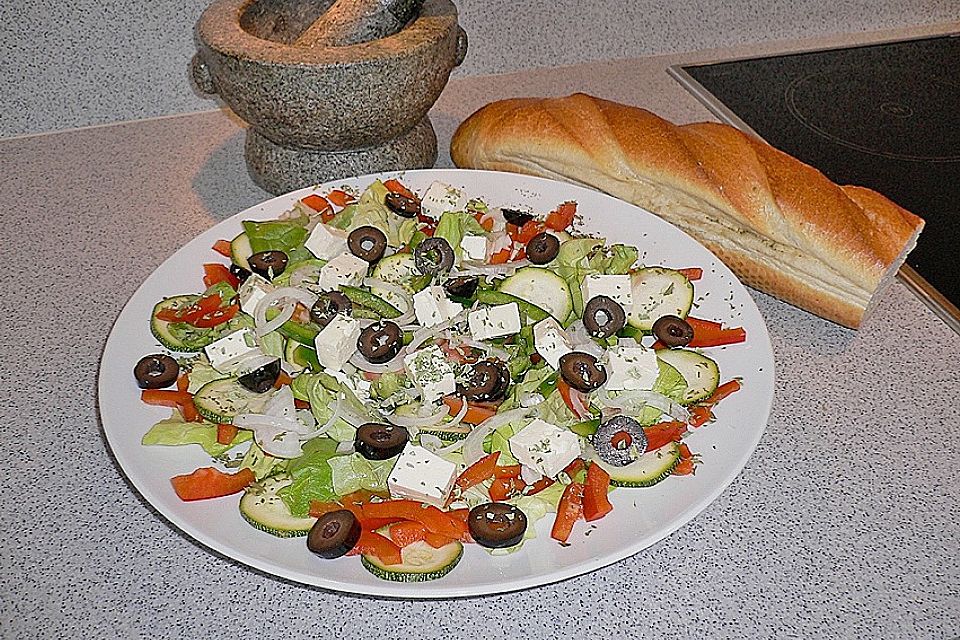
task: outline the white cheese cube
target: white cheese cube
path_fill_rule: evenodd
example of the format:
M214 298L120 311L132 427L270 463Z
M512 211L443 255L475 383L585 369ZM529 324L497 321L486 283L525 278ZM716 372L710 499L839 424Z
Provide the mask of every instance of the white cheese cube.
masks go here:
M470 260L481 261L485 260L487 247L487 237L478 235L464 235L460 245L463 252L463 257Z
M319 332L315 338L314 342L319 362L325 369L332 371L339 371L344 363L348 361L357 348L357 343L361 330L361 321L337 314L330 323Z
M533 330L535 351L554 369L559 369L559 361L562 356L573 351L572 343L568 335L553 317L548 317L534 325Z
M515 334L519 332L521 328L519 309L516 303L512 302L507 304L490 307L482 307L470 312L468 319L468 325L473 338L477 340L483 340Z
M593 274L585 276L582 289L584 303L599 295L607 296L621 305L627 313L631 310L632 304L631 280L629 275L608 275Z
M457 476L456 465L424 448L409 443L398 458L388 478L388 488L392 497L410 499L441 507L445 505Z
M319 288L326 291L335 290L342 286L359 286L366 275L369 265L366 261L350 253L340 253L321 268L318 284Z
M468 201L466 197L457 189L443 182L434 181L424 194L421 200L421 210L423 214L433 218L439 218L445 211L463 211Z
M658 361L654 350L642 346L632 347L619 346L608 349L607 354L609 359L607 369L609 377L606 383L606 390L649 390L653 388L659 374Z
M424 327L432 327L451 319L463 310L462 306L448 299L442 286L430 286L416 293L413 297L413 304L418 323Z
M554 477L581 454L579 437L570 431L537 418L508 440L511 453L520 463L548 477Z
M254 332L245 328L233 332L215 341L204 348L205 353L211 364L215 369L224 373L230 373L237 364L247 358L263 354L255 339Z
M253 315L258 304L262 300L276 288L265 278L257 274L250 274L246 280L240 287L238 292L241 309L248 314Z
M405 366L421 396L423 403L427 404L434 403L444 396L454 392L456 388L456 380L454 370L441 349L435 345L414 352L403 358Z
M305 247L320 260L329 260L348 251L347 246L347 235L344 231L322 224L318 224L313 230L305 242Z

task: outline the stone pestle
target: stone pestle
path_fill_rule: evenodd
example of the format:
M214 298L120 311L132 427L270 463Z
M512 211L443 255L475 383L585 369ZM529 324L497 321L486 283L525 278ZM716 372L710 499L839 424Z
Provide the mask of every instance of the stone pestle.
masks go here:
M390 36L398 32L419 13L423 0L336 0L323 14L296 39L296 46L309 47L344 46L369 42Z

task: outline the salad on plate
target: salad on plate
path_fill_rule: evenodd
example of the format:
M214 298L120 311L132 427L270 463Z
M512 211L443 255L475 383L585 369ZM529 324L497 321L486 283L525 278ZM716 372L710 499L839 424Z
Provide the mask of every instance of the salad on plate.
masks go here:
M396 179L376 180L361 192L343 189L307 195L276 220L244 220L241 235L216 241L204 269L202 291L163 298L152 308L150 329L165 351L144 355L133 369L143 402L173 410L143 435L143 445L200 445L211 457L211 463L169 481L181 501L232 499L255 536L303 537L319 563L357 555L365 568L381 579L405 582L439 579L456 567L466 544L477 544L495 555L513 553L540 530L562 546L613 511L609 492L638 490L693 474L702 458L687 445L686 436L713 421L715 405L742 386L739 377L723 377L709 350L746 341L745 330L691 314L702 266L683 264L642 265L638 248L580 232L576 201L559 202L552 211L505 208L437 180L419 194Z

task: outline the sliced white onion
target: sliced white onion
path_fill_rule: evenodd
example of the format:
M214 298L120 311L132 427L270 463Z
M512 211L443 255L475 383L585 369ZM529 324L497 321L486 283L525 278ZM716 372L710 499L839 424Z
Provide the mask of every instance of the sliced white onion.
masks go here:
M426 416L405 416L393 415L387 416L387 421L398 426L419 428L435 426L441 423L445 417L449 415L449 409L444 405L436 412Z
M274 428L267 426L260 426L254 430L254 439L259 447L269 455L280 458L296 458L303 454L300 436L293 432Z
M258 360L265 355L260 350L253 350L245 353L225 361L219 365L218 371L232 375L246 368L248 362ZM274 357L269 359L271 361L277 359Z
M586 330L581 320L579 319L570 324L566 331L575 350L588 353L599 359L605 354L604 348L599 345L594 341Z
M235 426L252 430L257 431L265 428L271 430L288 432L300 435L308 435L313 433L314 429L308 427L298 420L294 418L267 415L263 414L239 414L234 418L233 423Z
M435 453L444 448L444 443L438 436L429 433L420 434L419 441L420 445L434 453Z
M251 357L244 359L233 368L234 375L241 376L254 371L279 359L275 356L254 353Z
M465 464L468 466L478 461L484 456L483 445L485 438L494 430L504 425L527 416L529 410L525 408L511 410L492 416L474 427L470 434L462 441L462 451Z
M466 319L468 313L468 309L464 309L452 318L431 327L425 327L414 333L409 344L405 347L404 352L409 354L415 351L428 340L441 334L449 328Z
M342 455L347 455L351 454L355 452L354 442L349 441L337 443L336 453Z
M342 410L342 392L337 394L337 398L334 406L334 410L329 419L321 426L317 429L317 435L322 435L325 433L340 419Z
M310 292L294 287L281 287L269 293L259 301L254 311L254 318L257 336L262 336L273 331L292 317L298 302L309 308L316 302L317 296ZM266 315L267 309L279 303L281 304L279 315L267 322Z
M616 397L612 396L609 390L604 389L599 396L605 406L619 409L629 412L635 412L640 410L645 406L650 406L676 419L685 421L690 415L685 408L662 394L648 390L624 390Z
M406 307L405 309L400 309L400 311L405 312L413 311L413 304L412 297L409 291L401 286L378 278L368 277L363 279L363 284L371 288L381 289L390 293L403 301Z
M469 404L465 401L461 401L461 407L457 413L450 422L444 425L445 428L454 427L460 424L465 416L469 408Z
M289 386L284 385L270 396L263 407L263 413L267 415L291 418L295 417L295 404L292 390Z

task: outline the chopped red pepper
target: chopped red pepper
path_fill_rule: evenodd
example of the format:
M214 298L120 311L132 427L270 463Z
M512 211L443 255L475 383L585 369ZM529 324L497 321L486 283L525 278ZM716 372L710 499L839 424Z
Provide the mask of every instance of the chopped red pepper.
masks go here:
M412 521L401 521L390 525L389 530L390 539L401 548L405 547L414 542L423 540L428 532L427 528L421 523Z
M699 427L713 419L713 414L708 406L698 405L690 408L690 413L691 415L688 421L691 426L695 427Z
M462 421L467 424L471 424L476 425L497 414L497 408L492 406L488 406L467 402L467 410ZM446 396L441 399L448 408L451 415L457 415L462 408L464 400L453 396Z
M222 264L218 263L206 263L203 265L204 273L203 281L206 287L210 287L221 282L225 282L235 289L239 286L239 278L230 272L229 268Z
M496 464L500 454L499 450L485 456L478 461L468 467L457 479L455 485L462 491L479 484L492 477L497 468Z
M171 478L171 483L178 496L185 501L208 499L230 495L241 491L256 480L253 471L247 468L233 474L228 474L212 467L204 467L196 470L190 474L182 475Z
M537 220L530 220L521 227L514 227L516 231L510 234L512 239L516 242L525 245L534 237L546 229L545 223Z
M462 535L465 525L461 526L458 520L452 518L438 508L415 501L402 499L377 502L372 502L362 505L362 512L364 519L381 518L391 518L391 517L419 522L433 532L453 538L458 538Z
M694 337L687 347L706 347L719 346L744 342L746 338L745 330L741 327L723 329L720 323L689 317L685 319L694 331Z
M369 530L363 530L358 541L348 555L364 554L373 556L380 560L384 565L394 565L402 563L401 549L391 540L384 536Z
M687 430L687 424L681 421L670 421L652 425L644 428L644 432L648 441L646 451L652 451L674 441L680 441L683 435Z
M333 190L327 194L326 199L337 207L344 207L355 201L354 196L342 190Z
M601 518L614 509L608 497L610 482L610 475L597 464L591 464L587 469L583 500L583 514L586 521L593 521Z
M561 542L566 542L582 512L582 505L585 485L575 482L566 486L558 505L557 514L551 532L551 537Z
M239 311L239 304L231 304L226 307L220 307L208 314L198 317L189 323L198 328L211 328L220 325L232 319Z
M219 239L213 244L212 249L224 257L231 258L232 254L232 245L230 241L223 239Z
M562 231L566 229L573 223L577 207L577 203L573 201L568 201L558 206L557 209L548 214L546 221L546 227L556 231Z
M695 462L692 454L688 447L685 443L680 445L680 460L671 473L674 475L689 475L695 473Z
M694 281L698 280L702 278L703 272L702 268L696 267L688 268L677 269L677 271L686 277L690 281Z
M231 444L239 432L238 428L231 424L221 424L223 423L217 425L217 442L223 445L227 445Z
M738 379L733 379L719 386L710 397L703 401L703 404L710 405L714 405L716 404L733 393L741 389L742 385Z
M491 255L489 259L489 264L503 264L508 262L512 253L512 248L504 248Z
M521 474L521 465L516 465L500 466L496 467L494 474L496 478L500 478L504 479L509 478L518 478Z
M397 179L389 179L384 181L384 185L390 192L399 194L415 200L419 200L416 194L410 190Z
M302 203L315 211L322 213L328 211L332 211L332 207L329 201L325 198L317 194L311 194L301 199Z
M525 484L521 478L517 477L509 477L507 478L495 478L490 487L489 492L491 499L496 502L508 500L524 490Z

